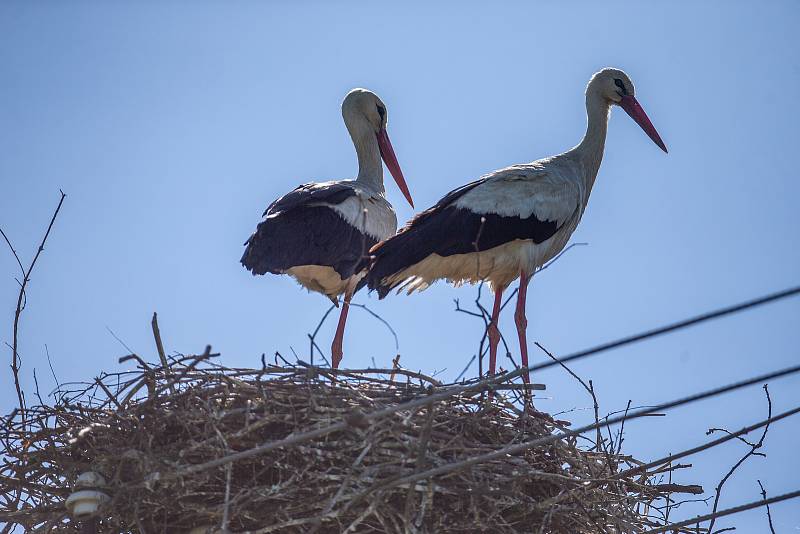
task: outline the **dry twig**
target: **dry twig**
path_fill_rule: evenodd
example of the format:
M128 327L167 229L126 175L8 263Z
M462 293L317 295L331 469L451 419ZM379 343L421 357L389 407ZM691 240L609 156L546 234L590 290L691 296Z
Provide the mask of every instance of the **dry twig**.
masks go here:
M0 232L11 250L23 272L22 282L18 282L20 286L15 312L13 327L12 350L12 362L11 367L14 379L14 383L20 409L23 414L25 413L25 407L24 394L21 387L19 379L20 362L18 349L19 331L19 323L22 312L25 308L26 296L26 290L33 270L42 252L66 196L64 192L60 191L60 199L56 208L50 220L49 224L42 240L38 247L35 256L25 270L21 261L16 251L5 233L1 231Z
M750 457L755 455L764 456L764 454L757 452L763 445L765 439L771 424L767 423L758 442L754 443L748 442L745 438L739 437L738 439L750 446L750 450L736 462L721 480L716 488L712 514L716 513L723 486L740 466ZM763 387L766 397L768 405L767 421L772 417L772 404L767 384L764 384ZM710 521L708 532L714 532L713 528L717 517L713 516ZM730 433L721 429L712 428L706 434L710 434L715 431L722 430L730 435Z
M765 504L768 521L769 526L771 534L775 534L775 531L769 506L769 504ZM761 490L761 494L764 501L768 500L767 499L767 494L765 489L761 481L757 480L758 483Z

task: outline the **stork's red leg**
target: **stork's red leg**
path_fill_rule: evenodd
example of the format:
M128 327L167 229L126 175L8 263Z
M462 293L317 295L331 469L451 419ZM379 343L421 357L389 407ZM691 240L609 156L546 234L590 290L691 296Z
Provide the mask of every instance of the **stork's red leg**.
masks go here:
M498 344L500 340L500 335L498 325L499 316L502 300L503 289L499 289L495 291L495 298L490 323L488 327L488 336L490 345L489 364L489 375L494 375L496 371L496 357Z
M528 351L526 335L527 323L525 312L527 290L529 279L528 275L525 271L521 271L515 316L515 321L517 328L520 347L521 361L522 367L528 367ZM523 380L527 385L530 381L529 372L526 370L522 376Z
M331 348L332 368L337 369L343 355L343 336L350 303L352 296L352 292L346 292L344 296L342 307L340 314L336 332L332 344Z

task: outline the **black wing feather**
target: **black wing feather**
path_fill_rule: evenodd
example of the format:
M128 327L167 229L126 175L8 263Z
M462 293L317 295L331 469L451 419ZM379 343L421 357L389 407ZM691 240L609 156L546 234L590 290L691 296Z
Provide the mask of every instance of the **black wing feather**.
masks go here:
M485 181L481 179L450 192L434 206L415 217L398 234L371 249L372 264L366 280L371 289L377 289L381 298L402 281L389 285L384 284L384 279L417 263L434 253L444 257L486 250L519 239L529 239L536 243L543 242L555 234L559 227L557 221L541 221L533 214L527 218L489 214L480 214L451 205L467 192Z
M337 204L356 194L355 190L347 184L335 183L323 188L316 184L305 184L272 203L265 212L265 218L246 242L246 248L241 260L242 265L255 275L268 273L280 274L293 267L303 265L318 265L332 267L344 280L358 272L361 261L377 240L348 223L332 209L319 203Z
M287 211L300 206L315 203L323 202L331 204L338 204L344 201L348 198L357 195L351 184L344 182L331 182L329 183L309 183L300 185L294 190L279 198L270 204L265 211L262 216Z

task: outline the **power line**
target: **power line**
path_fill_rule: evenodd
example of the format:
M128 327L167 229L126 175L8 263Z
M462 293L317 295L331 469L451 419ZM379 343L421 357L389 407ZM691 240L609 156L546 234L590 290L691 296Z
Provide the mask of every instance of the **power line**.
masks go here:
M676 453L652 461L620 472L614 477L622 477L634 473L643 472L653 467L673 462L678 459L698 453L749 433L752 431L796 414L800 412L800 406L799 406L758 422L732 433L728 433L719 438L701 445Z
M726 516L782 501L800 497L800 490L773 497L752 502L702 516L698 516L694 518L645 531L643 534L653 534L666 532L686 526L695 524L718 517Z
M715 319L788 298L800 294L800 285L788 289L719 309L671 324L603 344L562 357L557 361L550 361L529 367L530 371L535 371L559 365L559 361L565 363L620 347Z

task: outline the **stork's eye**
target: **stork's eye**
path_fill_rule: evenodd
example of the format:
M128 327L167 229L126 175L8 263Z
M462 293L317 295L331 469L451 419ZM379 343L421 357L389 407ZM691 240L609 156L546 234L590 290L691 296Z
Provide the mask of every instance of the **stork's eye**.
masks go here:
M621 90L623 95L627 95L627 91L623 82L619 79L614 79L614 82L617 87Z
M383 106L379 105L377 105L377 110L382 120L385 119L386 111L386 110Z

